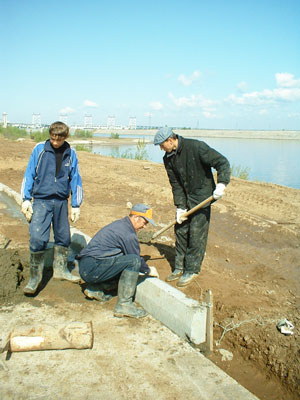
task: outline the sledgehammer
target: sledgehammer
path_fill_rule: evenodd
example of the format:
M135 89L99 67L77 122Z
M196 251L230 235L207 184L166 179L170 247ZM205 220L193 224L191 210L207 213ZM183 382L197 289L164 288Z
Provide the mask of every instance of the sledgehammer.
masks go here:
M210 196L210 197L200 203L182 215L182 217L187 217L203 207L209 203L213 200L214 200L213 196ZM152 238L149 240L153 240L154 239L170 228L177 223L177 220L174 220L160 230L153 234Z

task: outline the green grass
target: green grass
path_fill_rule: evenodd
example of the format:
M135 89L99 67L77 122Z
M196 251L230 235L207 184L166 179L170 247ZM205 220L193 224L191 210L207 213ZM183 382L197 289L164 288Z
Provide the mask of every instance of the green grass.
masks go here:
M237 177L241 179L248 180L249 178L250 168L246 167L241 167L239 164L238 166L232 165L231 168L231 175L235 177Z
M7 128L0 126L0 136L11 140L16 140L19 138L23 138L27 136L27 134L26 130L17 128L18 127L12 127L8 126Z
M135 160L147 160L149 157L147 152L145 148L146 144L144 140L139 140L137 145L137 149L135 153L132 153L129 149L121 153L120 153L119 149L113 149L113 150L110 156L114 158L137 159Z
M47 140L48 138L49 140L49 130L47 129L43 131L30 132L30 138L34 140L36 142L42 142Z
M93 137L93 133L91 131L83 130L76 130L72 136L75 138L91 138Z
M74 146L71 147L75 147L76 151L82 151L91 152L91 148L86 146L86 145L81 144L77 144Z

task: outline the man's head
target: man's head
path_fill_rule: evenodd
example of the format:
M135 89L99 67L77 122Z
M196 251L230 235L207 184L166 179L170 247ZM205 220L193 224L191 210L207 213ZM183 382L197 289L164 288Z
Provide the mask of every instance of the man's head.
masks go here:
M154 145L159 145L161 150L163 150L168 153L169 153L176 149L178 145L178 140L176 135L170 127L164 127L159 129L154 138Z
M137 204L132 207L132 208L129 216L135 230L137 232L145 227L148 223L149 222L154 226L156 226L153 220L152 219L152 209L148 206L144 204Z
M58 121L51 124L51 125L49 129L49 133L51 145L56 149L60 147L64 144L64 142L69 135L69 127L65 124L62 122Z

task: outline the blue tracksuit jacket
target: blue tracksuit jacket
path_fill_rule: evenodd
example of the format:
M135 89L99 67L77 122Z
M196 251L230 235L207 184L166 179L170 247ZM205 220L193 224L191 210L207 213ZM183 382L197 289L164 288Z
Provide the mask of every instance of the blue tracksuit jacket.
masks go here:
M51 145L49 140L38 144L34 147L25 172L21 188L21 195L23 200L31 200L32 198L41 199L50 199L55 198L64 200L68 198L71 191L71 203L72 207L78 207L81 205L83 198L82 181L80 176L76 151L66 142L68 146L63 154L61 168L57 177L56 174L56 159L54 150Z

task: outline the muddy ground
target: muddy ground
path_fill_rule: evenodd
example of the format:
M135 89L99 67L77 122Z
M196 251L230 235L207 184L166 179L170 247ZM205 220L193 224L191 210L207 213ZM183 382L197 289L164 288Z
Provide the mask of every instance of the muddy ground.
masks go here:
M299 298L300 242L300 191L276 185L244 181L233 177L224 198L214 204L207 251L199 277L193 284L181 290L190 297L203 301L207 289L212 289L214 300L214 352L209 358L240 383L261 399L271 400L293 400L299 398L300 390L299 334L300 330ZM152 206L155 220L159 228L174 219L174 209L171 191L163 165L150 162L110 158L85 152L78 152L80 167L84 188L84 200L81 210L81 217L75 227L92 237L104 225L127 214L127 203L143 202ZM25 220L13 218L7 213L5 203L0 202L0 280L0 301L2 305L24 302L36 302L43 294L48 299L69 303L79 303L80 307L88 309L91 305L72 284L54 284L49 271L41 291L35 298L24 298L22 290L28 277L28 227ZM0 181L19 192L24 171L34 143L30 141L14 142L0 138ZM174 262L174 236L171 228L151 244L141 243L141 250L149 265L155 265L162 280L169 274ZM285 317L295 325L293 336L285 336L276 329L276 322ZM221 360L220 347L233 353L232 361ZM113 302L102 307L112 311ZM151 235L151 228L146 228Z

